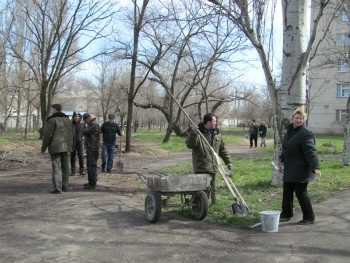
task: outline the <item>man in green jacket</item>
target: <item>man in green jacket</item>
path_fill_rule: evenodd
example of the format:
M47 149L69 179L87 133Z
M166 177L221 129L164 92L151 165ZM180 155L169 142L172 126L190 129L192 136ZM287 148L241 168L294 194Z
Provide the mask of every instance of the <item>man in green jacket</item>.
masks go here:
M211 178L212 176L210 191L213 205L216 201L215 186L215 174L218 170L218 165L217 158L213 151L222 158L224 162L227 166L230 171L232 169L232 165L230 156L224 144L223 139L219 130L216 126L216 116L212 113L208 113L204 115L203 121L197 125L192 125L191 130L186 141L186 144L188 148L192 149L192 156L193 166L194 172L198 174L203 173L210 174ZM198 135L200 131L203 136Z
M41 151L43 154L47 148L50 155L51 155L52 169L52 180L54 188L50 193L55 194L61 194L62 191L65 192L68 190L68 180L69 176L68 171L69 171L68 160L68 154L74 150L75 140L75 134L70 120L68 116L61 112L62 108L61 104L53 104L51 107L51 111L52 115L47 119L47 121L44 132L44 137L42 142Z

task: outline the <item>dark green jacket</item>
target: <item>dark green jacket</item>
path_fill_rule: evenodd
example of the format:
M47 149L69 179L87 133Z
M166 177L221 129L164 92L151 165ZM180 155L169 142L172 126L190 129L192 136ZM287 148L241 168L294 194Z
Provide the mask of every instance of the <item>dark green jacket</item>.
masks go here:
M109 121L105 122L104 122L101 127L101 132L103 135L103 142L108 143L115 143L116 139L116 135L117 133L120 137L121 136L121 132L118 124L113 122L114 123L110 123Z
M85 143L84 145L87 150L97 151L99 150L100 140L100 126L95 117L90 122L83 127L82 132L84 136L85 141L83 142Z
M284 170L283 181L288 182L296 182L303 183L313 181L315 178L315 174L312 172L319 167L318 157L314 137L311 131L304 126L296 128L293 127L293 124L289 124L286 128L287 132L284 137L282 144L282 153L280 159L284 164Z
M218 155L222 158L226 165L231 163L231 159L223 141L223 139L218 128L213 131L213 141L210 137L210 132L204 128L204 124L200 123L198 126L200 131L203 135L203 137L199 134L197 134L190 132L186 141L186 144L188 148L192 149L192 156L193 168L195 173L216 173L218 170L218 166L217 159L215 155L208 144L203 140L207 140L216 153Z
M75 133L71 122L68 116L61 112L56 112L50 116L47 120L44 132L44 136L42 144L41 151L45 152L48 147L49 154L53 154L65 152L72 152L75 147Z

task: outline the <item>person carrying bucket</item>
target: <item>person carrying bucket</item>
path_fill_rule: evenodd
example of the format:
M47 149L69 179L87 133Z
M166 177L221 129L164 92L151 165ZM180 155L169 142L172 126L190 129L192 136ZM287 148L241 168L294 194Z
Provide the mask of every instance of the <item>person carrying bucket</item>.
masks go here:
M216 116L212 113L208 113L204 115L203 122L199 123L197 127L196 123L191 125L188 133L188 137L186 141L186 146L190 149L192 149L192 158L194 173L201 174L205 173L210 175L212 179L211 178L210 194L212 204L216 204L215 181L215 175L218 171L218 164L215 156L212 149L221 157L227 166L230 171L232 168L232 164L230 156L225 146L223 139L219 130L216 126L217 122ZM199 136L199 132L203 135L204 136ZM202 141L204 140L208 142Z

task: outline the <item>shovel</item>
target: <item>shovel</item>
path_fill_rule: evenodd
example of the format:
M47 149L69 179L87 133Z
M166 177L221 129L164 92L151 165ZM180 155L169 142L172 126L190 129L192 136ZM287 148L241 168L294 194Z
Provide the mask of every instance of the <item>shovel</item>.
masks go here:
M119 149L119 160L116 165L116 172L118 173L122 173L123 171L123 163L121 161L121 157L122 141L122 136L120 136Z
M249 215L249 209L243 198L234 184L228 177L231 173L223 162L221 158L217 155L215 151L212 149L215 156L218 162L218 168L219 172L227 186L233 197L234 201L234 202L231 206L232 210L234 214L239 214L245 216Z
M202 138L204 142L208 145L216 159L218 166L218 168L219 172L234 198L234 203L231 205L233 212L241 215L246 216L249 214L249 209L242 197L233 183L228 177L231 173L227 168L220 156L218 155L204 136L199 130L198 132L199 134ZM193 125L194 123L186 112L176 99L172 93L167 89L166 90L187 118Z

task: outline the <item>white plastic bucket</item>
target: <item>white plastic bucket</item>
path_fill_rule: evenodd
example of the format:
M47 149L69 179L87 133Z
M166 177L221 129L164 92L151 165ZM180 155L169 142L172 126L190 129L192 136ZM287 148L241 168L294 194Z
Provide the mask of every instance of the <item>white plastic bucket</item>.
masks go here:
M279 221L280 215L280 211L261 211L260 214L261 223L262 231L265 232L278 232Z

